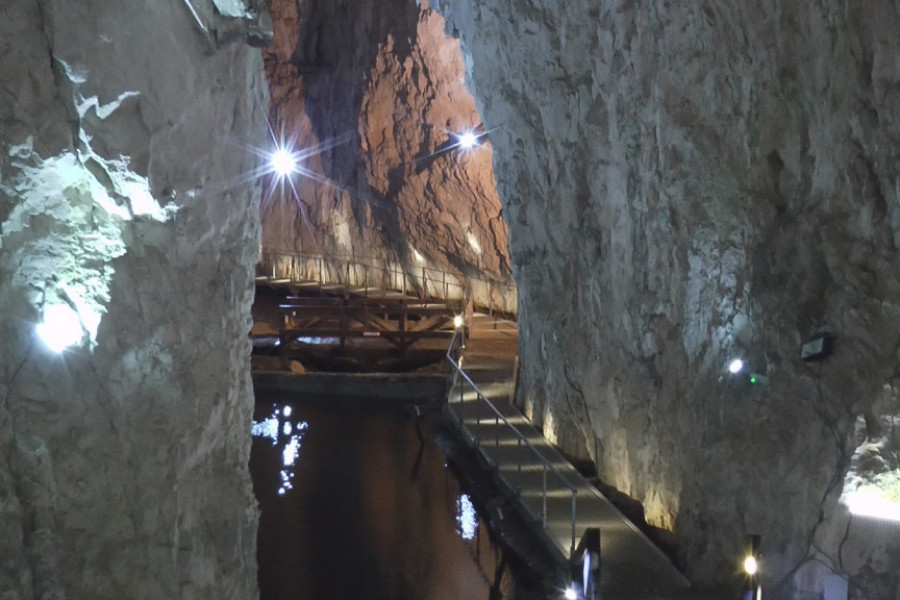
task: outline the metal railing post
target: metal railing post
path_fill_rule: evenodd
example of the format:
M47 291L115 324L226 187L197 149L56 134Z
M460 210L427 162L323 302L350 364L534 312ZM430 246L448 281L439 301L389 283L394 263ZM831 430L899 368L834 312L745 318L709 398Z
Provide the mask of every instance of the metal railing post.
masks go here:
M571 509L571 539L570 558L574 555L575 550L576 538L576 500L577 490L573 489L571 493L571 500L572 504Z
M478 403L480 397L477 389L475 389L475 406L474 406L476 421L476 425L475 432L473 436L474 438L475 446L478 447L479 445L479 434L478 430L480 429L480 417Z
M459 408L460 416L460 422L464 425L465 414L464 405L464 388L465 382L460 376L459 387L459 398L460 410Z
M547 466L548 465L544 464L542 474L543 472L543 483L542 506L542 517L543 527L547 528L546 527L547 523Z
M495 449L499 448L499 417L495 415Z
M517 475L521 476L521 468L522 464L521 453L521 448L522 442L521 438L517 438Z

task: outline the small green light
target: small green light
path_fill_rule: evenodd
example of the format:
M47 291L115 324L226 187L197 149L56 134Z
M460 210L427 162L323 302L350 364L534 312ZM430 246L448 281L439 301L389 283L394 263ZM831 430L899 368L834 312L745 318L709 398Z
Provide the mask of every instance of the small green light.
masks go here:
M756 384L758 381L757 377L754 375L753 374L750 378L750 383L752 384Z

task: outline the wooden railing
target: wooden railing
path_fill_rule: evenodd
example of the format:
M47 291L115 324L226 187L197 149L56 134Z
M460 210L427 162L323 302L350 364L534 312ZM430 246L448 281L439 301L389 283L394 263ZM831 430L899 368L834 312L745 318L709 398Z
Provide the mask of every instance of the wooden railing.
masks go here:
M262 250L257 268L257 275L277 280L286 280L298 282L316 282L322 285L342 285L359 289L364 293L370 288L396 291L417 296L424 300L431 299L467 304L470 299L475 309L512 316L517 315L517 289L513 282L494 279L464 276L419 264L409 264L382 258L375 258L295 252L276 250Z

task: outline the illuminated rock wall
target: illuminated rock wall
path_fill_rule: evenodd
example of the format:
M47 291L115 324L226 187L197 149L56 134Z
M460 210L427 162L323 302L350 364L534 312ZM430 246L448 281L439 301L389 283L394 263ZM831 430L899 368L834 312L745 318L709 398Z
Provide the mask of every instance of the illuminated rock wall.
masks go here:
M264 200L263 249L391 258L412 265L428 265L455 273L509 279L507 231L493 179L490 141L468 152L458 149L453 134L481 127L481 120L464 82L465 68L457 40L444 34L444 20L426 5L406 0L339 0L334 2L273 0L271 8L275 25L275 44L265 57L272 101L270 115L276 138L286 140L302 151L316 149L300 164L305 173L293 179L295 187L275 186Z
M649 3L536 0L440 1L433 4L461 34L472 90L491 133L498 189L510 231L513 270L519 289L522 365L519 399L550 436L573 454L595 458L602 478L642 502L652 523L675 530L690 576L708 583L734 578L745 533L762 534L764 595L771 598L820 598L829 574L849 576L851 598L900 598L900 535L896 526L849 514L846 505L857 486L896 498L898 387L897 363L900 344L900 161L900 17L895 3L787 2ZM809 335L826 330L836 334L834 355L818 365L799 361L800 344ZM724 367L735 356L743 356L748 370L733 378ZM751 371L768 379L757 386L748 381Z
M247 471L252 407L247 332L258 241L258 183L245 177L256 165L246 146L264 143L266 102L261 54L243 42L257 27L257 19L241 1L189 2L6 0L0 13L0 414L0 595L4 598L254 598L256 511ZM55 307L75 318L75 345L58 356L36 336L36 324Z

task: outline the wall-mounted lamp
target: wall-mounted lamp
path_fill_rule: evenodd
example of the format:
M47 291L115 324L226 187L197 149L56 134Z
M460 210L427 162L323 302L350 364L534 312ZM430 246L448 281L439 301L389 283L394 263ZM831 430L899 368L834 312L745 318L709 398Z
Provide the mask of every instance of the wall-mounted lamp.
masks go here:
M822 360L831 354L833 350L833 343L835 336L828 332L819 332L814 335L804 342L801 347L800 358L805 361L811 361Z
M742 599L745 600L761 600L761 587L757 578L759 569L760 543L761 539L760 535L747 535L746 554L743 563L743 567L746 577Z

